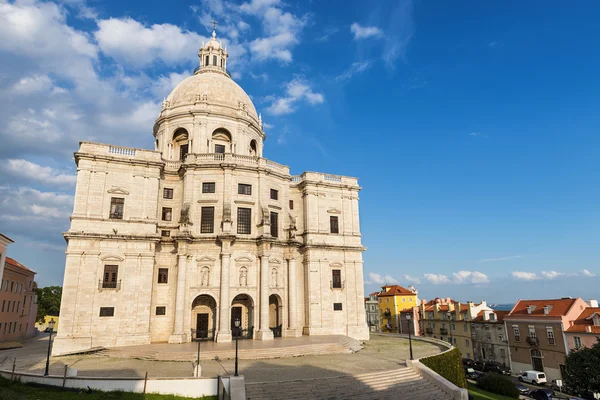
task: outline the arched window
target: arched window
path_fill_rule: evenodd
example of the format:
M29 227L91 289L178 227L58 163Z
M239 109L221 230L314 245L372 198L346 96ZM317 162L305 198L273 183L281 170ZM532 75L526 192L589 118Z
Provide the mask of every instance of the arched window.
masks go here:
M184 160L189 151L189 135L186 129L182 128L178 128L175 132L173 136L173 147L176 152L175 154L178 154L180 160Z
M258 156L257 148L257 144L255 140L252 140L250 143L250 155L253 156Z
M212 139L214 147L214 153L225 153L231 151L231 140L232 142L231 134L227 130L223 128L218 128L220 129L215 130L212 135Z
M215 55L213 55L213 65L216 66L217 66L217 56Z

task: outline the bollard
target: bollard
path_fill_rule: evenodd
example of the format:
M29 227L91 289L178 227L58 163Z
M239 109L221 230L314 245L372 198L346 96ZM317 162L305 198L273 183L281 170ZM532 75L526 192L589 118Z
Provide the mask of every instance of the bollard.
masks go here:
M66 379L68 367L68 365L65 365L64 368L64 372L62 386L64 388L66 383Z
M12 369L11 376L10 380L13 381L14 374L16 366L16 356L13 360L13 364Z
M147 393L146 392L147 380L148 376L148 372L146 370L144 382L143 394Z

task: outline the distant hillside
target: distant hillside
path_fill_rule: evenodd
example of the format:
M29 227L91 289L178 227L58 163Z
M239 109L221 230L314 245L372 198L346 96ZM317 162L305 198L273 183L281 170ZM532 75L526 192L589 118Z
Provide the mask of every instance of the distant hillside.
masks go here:
M502 311L510 311L514 306L514 304L490 304L489 306L493 309L495 310Z

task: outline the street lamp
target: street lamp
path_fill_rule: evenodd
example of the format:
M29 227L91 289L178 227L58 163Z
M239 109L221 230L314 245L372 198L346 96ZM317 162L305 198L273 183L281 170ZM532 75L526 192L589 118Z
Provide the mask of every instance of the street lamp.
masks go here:
M406 319L408 322L408 328L409 344L410 356L410 360L413 360L413 356L412 341L411 332L412 328L411 321L412 317L411 314L406 314Z
M451 321L452 321L452 313L450 312L448 312L447 315L449 322L450 341L450 344L453 345L452 329L453 325Z
M49 361L51 349L52 335L55 324L55 322L53 318L49 321L48 326L50 330L48 346L47 359L44 376L48 376L49 372Z
M200 349L201 341L199 337L197 340L198 344L197 353L196 376L196 377L200 377Z
M235 371L234 376L238 376L238 338L240 330L240 326L241 322L239 318L236 318L234 321L235 332L236 344L235 365Z

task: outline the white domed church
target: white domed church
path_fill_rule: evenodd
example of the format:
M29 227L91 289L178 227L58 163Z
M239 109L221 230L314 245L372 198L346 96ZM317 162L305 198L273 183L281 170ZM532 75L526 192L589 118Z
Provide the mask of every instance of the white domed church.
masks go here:
M183 343L195 340L232 341L232 335L257 340L313 335L343 334L361 340L369 338L364 309L363 268L358 202L359 185L356 178L312 172L291 176L288 167L262 157L265 135L261 119L248 95L227 73L227 53L214 34L199 50L200 65L189 78L180 83L166 99L153 128L155 151L82 141L76 155L77 183L70 229L63 234L68 242L61 309L61 323L53 348L54 355L93 348L166 342Z

